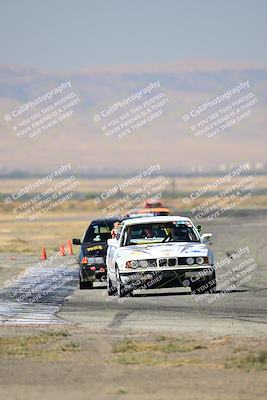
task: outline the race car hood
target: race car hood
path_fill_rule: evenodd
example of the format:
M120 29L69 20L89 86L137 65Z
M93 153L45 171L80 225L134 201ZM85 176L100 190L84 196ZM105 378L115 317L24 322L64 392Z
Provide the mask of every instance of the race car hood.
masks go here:
M160 258L189 257L208 256L208 248L205 244L201 243L196 243L180 242L178 243L166 243L158 244L140 245L120 247L118 250L117 256L120 261L142 260L149 259Z
M86 256L90 257L101 256L105 257L107 253L107 243L105 242L90 242L88 243L84 243L82 244L83 254Z

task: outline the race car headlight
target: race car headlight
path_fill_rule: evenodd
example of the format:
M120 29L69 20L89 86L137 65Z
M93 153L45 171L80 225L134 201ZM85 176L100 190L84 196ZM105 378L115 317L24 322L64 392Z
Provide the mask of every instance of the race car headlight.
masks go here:
M186 260L187 264L189 265L193 265L194 263L194 258L192 257L188 257Z
M142 267L142 261L136 260L130 260L132 261L127 261L125 265L125 268L131 268L136 269L134 268Z
M208 264L208 257L204 257L200 256L196 258L196 261L198 265L207 264Z

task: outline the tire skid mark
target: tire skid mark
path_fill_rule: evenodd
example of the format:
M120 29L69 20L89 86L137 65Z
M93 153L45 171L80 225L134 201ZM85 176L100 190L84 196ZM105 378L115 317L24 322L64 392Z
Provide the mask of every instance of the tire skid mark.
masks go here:
M78 271L78 267L70 269L64 265L60 261L54 263L53 267L46 266L35 268L30 267L24 271L23 276L14 281L11 285L0 290L0 325L41 324L68 324L69 322L63 320L56 315L65 301L66 298L71 295L77 285Z
M135 311L129 310L131 311L126 311L120 312L116 314L111 322L109 323L107 328L116 328L120 327L125 319Z

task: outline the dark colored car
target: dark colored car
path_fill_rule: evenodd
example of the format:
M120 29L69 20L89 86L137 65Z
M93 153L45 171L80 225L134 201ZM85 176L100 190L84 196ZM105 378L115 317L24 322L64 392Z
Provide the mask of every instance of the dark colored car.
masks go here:
M112 217L114 218L100 219L96 219L91 222L82 240L78 239L73 239L73 245L81 245L79 259L80 270L79 273L79 285L80 289L89 289L93 287L93 283L95 280L106 281L106 264L107 244L107 240L111 238L111 232L114 227L114 223L120 222L120 218Z

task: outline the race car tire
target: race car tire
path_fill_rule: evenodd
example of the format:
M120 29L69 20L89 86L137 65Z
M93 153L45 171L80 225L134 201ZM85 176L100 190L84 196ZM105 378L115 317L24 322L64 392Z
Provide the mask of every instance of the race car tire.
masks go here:
M124 287L121 281L119 271L117 267L116 272L116 290L118 297L123 298L121 297L125 297L126 293L125 292Z
M132 297L133 295L133 289L128 285L126 286L122 284L120 277L119 271L120 270L116 269L116 275L117 289L116 289L118 297Z
M111 281L108 277L107 279L107 286L108 296L112 296L116 295L117 291L116 287L113 286Z
M216 292L216 276L215 271L214 271L209 279L204 281L202 280L200 280L196 282L191 284L191 294L211 294Z
M209 286L208 291L207 289L206 293L216 293L216 276L215 271L214 271L211 278L210 278L208 282Z

